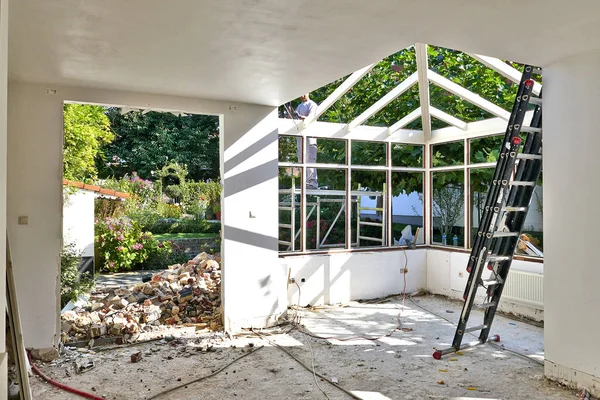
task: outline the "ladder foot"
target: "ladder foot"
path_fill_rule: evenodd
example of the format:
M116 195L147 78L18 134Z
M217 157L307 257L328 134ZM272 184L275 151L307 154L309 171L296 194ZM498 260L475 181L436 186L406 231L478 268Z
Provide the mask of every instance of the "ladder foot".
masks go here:
M491 337L491 341L498 342L500 342L500 335L494 335Z
M442 356L442 352L440 351L435 351L433 354L433 358L437 360L441 360Z

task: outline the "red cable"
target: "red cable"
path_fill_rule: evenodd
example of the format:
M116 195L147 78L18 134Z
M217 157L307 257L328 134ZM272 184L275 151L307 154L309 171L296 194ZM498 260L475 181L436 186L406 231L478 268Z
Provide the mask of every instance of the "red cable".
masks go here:
M36 365L32 363L30 352L27 352L30 364L34 372L47 382L59 388L72 393L89 399L96 400L105 400L104 398L88 393L79 390L60 383L50 378L42 373Z

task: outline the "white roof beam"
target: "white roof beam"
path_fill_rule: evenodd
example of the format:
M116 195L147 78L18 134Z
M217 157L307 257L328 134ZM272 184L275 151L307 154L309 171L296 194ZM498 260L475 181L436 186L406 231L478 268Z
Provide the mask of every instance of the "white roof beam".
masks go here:
M453 126L462 130L467 130L467 123L461 120L450 115L449 114L434 107L430 107L430 115L436 118Z
M415 47L419 88L419 92L422 126L426 143L430 139L432 134L430 110L430 99L428 73L428 57L427 44L417 43Z
M377 64L371 64L357 71L352 74L345 80L319 105L318 105L314 119L311 117L311 121L318 118L326 111L338 100L346 93Z
M400 120L391 126L390 125L389 130L390 134L392 134L396 131L403 128L421 116L421 108L419 107L408 114Z
M456 95L478 107L490 113L507 121L510 117L510 113L502 108L463 87L440 75L428 69L427 73L430 81L438 86Z
M498 135L505 134L508 122L498 117L478 121L466 123L466 129L462 129L452 126L434 130L432 133L432 137L430 143L433 144L452 141L460 139L465 139L481 137L493 135ZM528 111L525 116L524 125L528 125L535 111Z
M351 130L360 125L395 99L405 92L417 82L417 72L415 72L399 84L393 89L372 105L352 121L348 124L348 130Z
M469 53L467 54L487 67L497 72L506 78L510 79L513 82L519 84L521 80L522 74L519 70L496 58L485 56ZM533 91L534 95L539 95L542 87L542 85L535 81Z

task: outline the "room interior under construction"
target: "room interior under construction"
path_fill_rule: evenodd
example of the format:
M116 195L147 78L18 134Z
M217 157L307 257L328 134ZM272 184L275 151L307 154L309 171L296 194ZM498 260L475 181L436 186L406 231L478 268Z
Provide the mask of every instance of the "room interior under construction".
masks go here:
M600 273L595 267L596 189L592 183L598 168L596 129L600 121L594 102L600 89L595 79L600 63L598 5L585 2L574 8L557 1L515 5L481 5L467 13L463 1L448 1L433 14L425 2L393 2L336 5L302 1L312 12L271 1L257 1L249 8L241 2L160 3L151 9L140 1L98 5L86 0L54 5L25 0L0 0L0 250L11 258L0 257L0 276L7 276L10 297L0 297L18 318L15 348L42 351L55 348L61 356L49 362L18 360L22 379L29 377L20 398L53 399L80 398L73 391L87 392L88 398L130 399L181 398L480 399L600 397L596 339L600 320L589 315L600 304L594 289ZM221 292L223 332L200 332L181 326L137 342L72 347L62 344L59 284L61 238L63 105L68 102L219 116L222 196ZM318 104L314 116L297 120L292 112L305 92ZM9 361L5 329L0 329L0 380L8 386ZM534 46L523 42L522 30L534 15L541 20ZM544 85L543 174L541 148L534 154L525 150L532 137L541 145L541 93ZM527 190L527 205L514 201L505 186ZM486 330L484 343L464 349L454 347L458 331L463 344L476 340ZM494 215L519 213L499 230ZM352 103L357 90L373 92L367 103ZM536 165L529 180L518 181L522 165ZM407 22L406 29L389 33L400 17ZM469 308L468 330L465 326L465 301L482 306ZM525 101L516 122L514 101ZM498 310L490 327L488 309ZM493 226L494 232L481 233L481 225ZM489 287L502 287L499 300ZM398 109L404 110L400 119L389 118ZM0 387L0 399L7 398L8 388ZM489 204L492 195L503 203Z

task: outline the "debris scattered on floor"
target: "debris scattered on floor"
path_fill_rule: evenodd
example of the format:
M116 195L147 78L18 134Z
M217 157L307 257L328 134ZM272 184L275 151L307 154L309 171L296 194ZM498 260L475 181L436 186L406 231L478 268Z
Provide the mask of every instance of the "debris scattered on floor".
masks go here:
M62 342L67 343L84 340L91 340L107 336L123 336L125 341L133 339L141 333L160 329L161 326L195 326L196 330L208 329L214 331L222 329L222 317L220 292L221 270L218 258L202 253L186 263L169 266L166 270L153 274L148 282L135 284L134 286L102 289L92 294L89 301L62 313Z
M75 360L75 369L76 373L80 374L88 371L94 368L95 366L95 362L92 358L86 357L80 357Z
M131 361L132 363L136 363L142 360L142 355L141 351L140 351L131 355Z

